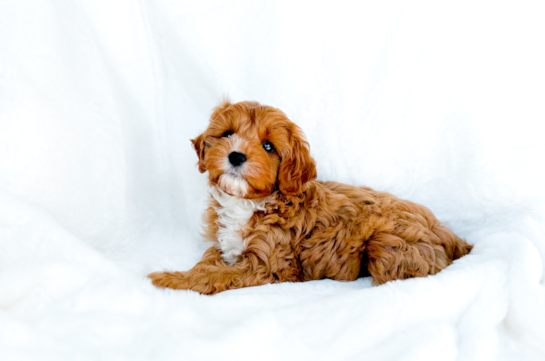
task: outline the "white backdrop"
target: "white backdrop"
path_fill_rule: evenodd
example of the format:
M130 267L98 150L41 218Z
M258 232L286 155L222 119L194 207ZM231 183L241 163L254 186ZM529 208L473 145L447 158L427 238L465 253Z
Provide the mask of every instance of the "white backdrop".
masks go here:
M543 275L545 254L545 61L543 9L539 2L485 3L394 2L212 1L41 1L1 0L0 5L0 359L93 359L145 360L248 359L536 360L545 358L545 300ZM208 246L200 240L201 218L208 195L206 175L199 174L189 141L205 129L212 108L227 94L233 101L254 100L283 109L307 134L320 179L370 186L425 205L462 237L476 245L473 252L436 276L391 283L371 289L368 278L347 284L326 280L299 284L284 284L230 291L210 297L187 291L157 290L143 277L152 270L192 268Z

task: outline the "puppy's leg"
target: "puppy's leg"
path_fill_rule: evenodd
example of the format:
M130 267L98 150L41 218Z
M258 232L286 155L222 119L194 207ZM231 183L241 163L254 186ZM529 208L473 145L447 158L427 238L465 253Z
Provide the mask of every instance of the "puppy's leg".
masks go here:
M153 273L148 276L156 286L177 289L190 289L205 294L214 294L225 290L237 288L261 285L275 282L276 280L270 270L256 258L251 255L242 258L242 260L231 266L225 263L221 256L221 252L214 247L210 247L205 254L202 261L197 264L194 268L186 272L171 272Z
M445 267L450 263L441 246L423 242L413 242L409 243L404 239L392 234L382 233L375 236L368 241L366 249L368 261L367 267L369 272L373 279L373 284L378 285L392 280L416 277L423 277L429 274L434 274Z
M153 284L158 287L178 289L189 289L188 277L185 275L189 272L155 272L148 275L147 277L151 279ZM204 253L203 257L199 263L194 267L194 269L198 266L203 267L207 265L211 265L223 262L220 251L216 247L211 247Z
M454 260L470 252L471 246L461 239L457 237L448 229L434 226L431 230L420 227L408 227L398 235L386 233L380 233L368 240L366 250L368 261L367 268L373 279L373 284L381 284L392 280L426 276L435 274L448 266Z

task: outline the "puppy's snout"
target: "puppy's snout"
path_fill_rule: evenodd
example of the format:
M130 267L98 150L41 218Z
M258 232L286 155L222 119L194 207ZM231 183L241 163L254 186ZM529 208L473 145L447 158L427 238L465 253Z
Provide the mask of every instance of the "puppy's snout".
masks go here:
M231 164L235 167L239 166L240 165L246 161L246 157L245 154L237 152L231 152L228 157Z

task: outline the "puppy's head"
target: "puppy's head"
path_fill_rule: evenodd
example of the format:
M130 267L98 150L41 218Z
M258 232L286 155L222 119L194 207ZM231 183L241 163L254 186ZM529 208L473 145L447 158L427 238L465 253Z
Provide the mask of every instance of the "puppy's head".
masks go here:
M275 108L248 101L234 104L226 101L214 109L209 126L203 134L191 140L199 158L198 166L201 173L208 171L210 184L218 187L228 194L250 199L264 198L277 190L285 194L292 195L301 193L306 182L316 178L315 162L310 156L309 147L301 130L281 111Z

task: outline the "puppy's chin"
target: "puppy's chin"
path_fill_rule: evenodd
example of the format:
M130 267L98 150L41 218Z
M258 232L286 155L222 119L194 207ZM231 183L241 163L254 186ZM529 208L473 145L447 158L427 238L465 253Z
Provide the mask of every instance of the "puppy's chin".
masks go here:
M216 182L213 182L219 189L229 195L247 199L256 200L263 199L269 196L274 189L274 185L265 185L261 188L258 188L248 180L239 175L236 175L228 173L224 173L218 178Z
M240 176L230 175L232 174L225 173L220 176L218 180L218 184L219 188L228 194L242 198L248 195L249 185L247 181Z

